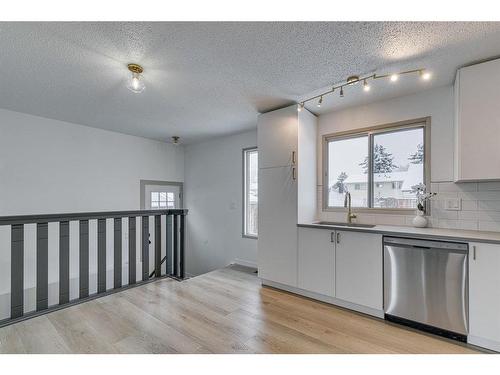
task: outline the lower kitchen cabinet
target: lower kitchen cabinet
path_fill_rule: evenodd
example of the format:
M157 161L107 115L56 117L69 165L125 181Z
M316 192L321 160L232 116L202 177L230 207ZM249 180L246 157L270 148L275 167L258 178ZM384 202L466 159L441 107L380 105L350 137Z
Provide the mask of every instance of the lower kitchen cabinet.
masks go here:
M500 245L481 243L469 243L469 332L468 341L473 344L494 350L500 351L500 260Z
M379 310L383 310L383 257L382 236L378 234L372 234L353 231L337 231L335 242L336 247L335 256L335 298L374 309Z
M335 269L335 256L334 231L310 228L299 228L298 235L298 288L327 296L334 297Z

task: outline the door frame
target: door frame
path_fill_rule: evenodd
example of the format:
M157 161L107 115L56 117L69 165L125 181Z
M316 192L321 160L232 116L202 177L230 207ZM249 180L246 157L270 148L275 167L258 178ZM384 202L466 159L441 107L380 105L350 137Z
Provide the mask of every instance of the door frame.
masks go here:
M180 208L183 208L183 182L170 181L150 180L142 180L141 178L140 183L140 209L143 210L145 209L145 189L146 185L175 186L179 186L180 196L179 200L180 206Z

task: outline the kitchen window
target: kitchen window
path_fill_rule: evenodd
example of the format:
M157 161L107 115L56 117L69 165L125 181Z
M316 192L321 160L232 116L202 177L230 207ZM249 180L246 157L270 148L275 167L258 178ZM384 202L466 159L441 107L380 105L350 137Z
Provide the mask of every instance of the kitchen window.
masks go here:
M351 194L352 206L360 209L393 211L414 210L417 203L415 191L415 186L422 183L429 185L429 155L430 119L421 119L417 120L365 129L354 132L346 132L328 135L324 137L324 176L326 182L323 187L324 205L325 210L337 210L343 208L346 191ZM365 185L368 189L359 189Z
M243 237L257 238L258 232L258 152L256 147L243 150L243 201L244 205L243 210Z

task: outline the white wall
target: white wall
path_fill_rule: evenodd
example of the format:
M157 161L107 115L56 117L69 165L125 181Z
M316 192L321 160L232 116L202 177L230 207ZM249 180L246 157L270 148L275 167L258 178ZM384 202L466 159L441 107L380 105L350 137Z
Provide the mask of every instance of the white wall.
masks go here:
M188 274L195 275L225 266L235 261L242 264L255 265L257 256L257 240L242 237L242 210L243 206L242 197L243 180L242 171L242 148L257 146L257 130L186 146L185 151L185 202L189 210L187 227L186 270Z
M184 181L184 163L183 146L178 147L165 143L74 124L19 113L0 109L0 216L7 215L140 209L140 179L178 181Z
M454 116L454 95L452 85L425 91L415 94L332 112L319 116L318 143L318 220L345 221L345 212L322 212L322 136L331 133L368 127L429 116L431 117L431 190L438 194L432 202L429 224L434 227L459 229L500 231L500 182L468 183L457 184L453 183L454 134L453 126ZM413 215L357 213L359 222L373 224L412 225ZM447 198L461 198L462 204L462 211L449 211L444 209L444 203Z

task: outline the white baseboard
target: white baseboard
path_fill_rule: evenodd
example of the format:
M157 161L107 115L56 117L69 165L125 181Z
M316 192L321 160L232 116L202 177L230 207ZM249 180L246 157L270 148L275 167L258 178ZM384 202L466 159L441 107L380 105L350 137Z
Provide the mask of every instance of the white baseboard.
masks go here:
M231 264L235 264L248 267L257 269L257 263L252 261L242 260L244 259L238 259L238 258L234 260L233 261Z
M275 288L284 290L289 292L335 305L379 318L384 318L384 314L383 310L376 309L356 304L332 297L312 292L298 288L282 284L265 279L261 279L263 285L270 286Z

